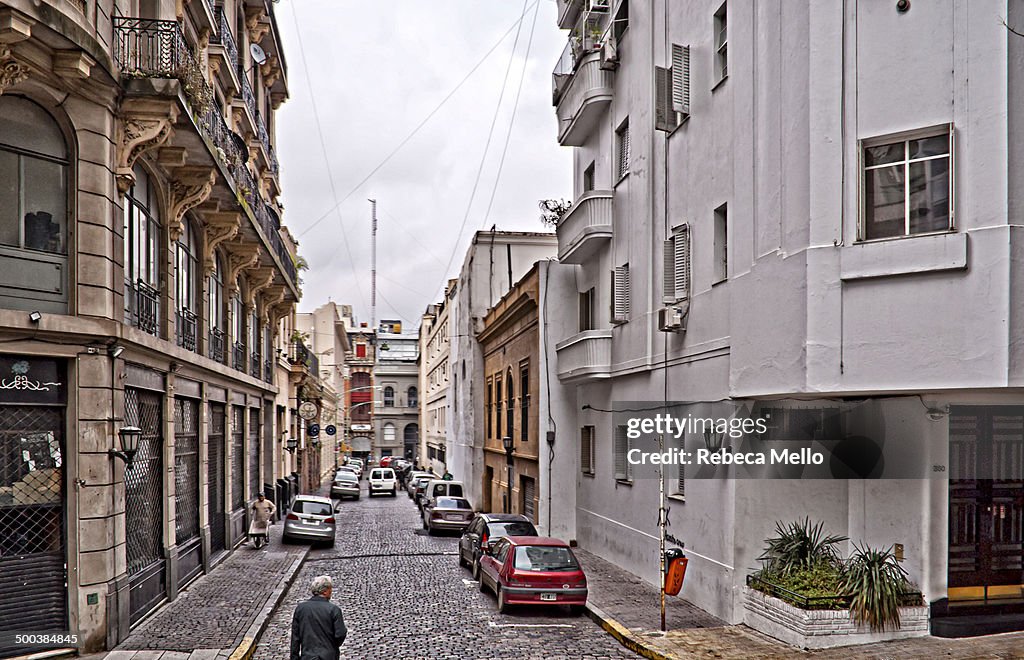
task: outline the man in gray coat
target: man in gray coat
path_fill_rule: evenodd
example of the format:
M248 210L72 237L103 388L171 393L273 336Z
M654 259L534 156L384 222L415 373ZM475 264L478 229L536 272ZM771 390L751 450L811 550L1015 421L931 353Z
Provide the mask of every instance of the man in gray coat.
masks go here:
M348 635L341 609L330 602L332 591L332 581L330 576L324 575L313 579L311 589L313 596L296 607L293 617L291 637L291 660L338 660L341 646Z

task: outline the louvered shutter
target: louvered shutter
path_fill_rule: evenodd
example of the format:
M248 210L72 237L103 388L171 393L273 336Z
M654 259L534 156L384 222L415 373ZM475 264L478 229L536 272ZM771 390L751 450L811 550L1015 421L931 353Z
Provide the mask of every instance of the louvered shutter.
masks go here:
M630 309L630 291L629 266L628 264L615 268L613 274L613 309L612 320L616 322L624 322L628 320Z
M677 44L672 44L672 103L674 111L688 116L690 112L690 47Z
M629 441L627 434L627 427L623 425L619 425L615 427L614 440L614 460L615 480L631 480L632 472L628 461Z
M675 264L675 241L673 237L663 242L663 296L662 301L665 303L672 303L676 301Z
M688 300L690 288L690 238L688 225L682 225L674 230L673 241L674 252L673 259L674 292L676 300Z
M619 143L618 164L618 178L622 178L629 172L630 160L630 133L628 124L620 129L618 133Z
M594 426L585 426L581 428L581 445L580 449L581 453L581 472L590 475L594 474L593 455L593 444Z
M660 67L655 67L655 129L661 131L673 131L676 127L676 114L673 108L673 76L671 70Z

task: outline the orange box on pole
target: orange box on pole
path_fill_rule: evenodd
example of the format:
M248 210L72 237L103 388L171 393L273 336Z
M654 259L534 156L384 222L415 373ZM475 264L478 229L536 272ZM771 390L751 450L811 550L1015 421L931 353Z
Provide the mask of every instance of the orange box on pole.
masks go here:
M684 580L688 560L679 550L674 553L670 551L666 553L668 564L666 569L665 584L665 593L674 596L679 594Z

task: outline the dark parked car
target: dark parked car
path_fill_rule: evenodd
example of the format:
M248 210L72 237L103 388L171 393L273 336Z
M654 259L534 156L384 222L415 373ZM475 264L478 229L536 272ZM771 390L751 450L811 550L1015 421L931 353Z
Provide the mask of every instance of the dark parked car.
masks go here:
M543 537L508 536L499 540L493 547L490 554L484 555L481 559L479 590L483 592L489 588L495 592L499 611L506 614L510 605L567 605L576 613L581 612L587 602L588 592L586 576L567 543L558 539Z
M441 496L427 501L423 508L423 527L432 535L435 530L452 530L463 531L469 524L473 517L472 505L464 497L455 497Z
M490 548L497 540L506 536L536 536L538 532L532 522L523 515L498 513L479 513L475 517L461 538L459 544L459 562L461 566L471 567L474 579L479 579L479 561L485 550Z

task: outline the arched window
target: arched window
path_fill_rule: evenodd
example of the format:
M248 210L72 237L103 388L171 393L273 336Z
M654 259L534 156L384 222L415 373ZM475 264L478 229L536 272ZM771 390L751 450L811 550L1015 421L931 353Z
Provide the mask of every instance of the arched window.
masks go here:
M136 164L134 171L135 181L124 199L124 261L126 322L154 335L159 335L159 290L161 231L155 183L141 167Z
M393 407L395 404L395 392L394 387L388 386L383 389L383 403L385 407Z
M417 423L408 423L403 430L403 445L404 455L408 458L415 456L416 448L419 443L419 428Z
M198 252L196 238L191 223L185 219L184 229L176 245L175 273L177 304L176 332L178 345L189 350L196 350L196 344L198 297Z
M390 445L395 443L396 439L396 428L393 423L387 422L383 427L383 444Z
M209 338L208 357L223 364L225 345L225 309L223 273L222 261L220 255L214 255L214 268L209 278Z
M414 386L409 386L407 393L407 403L408 407L418 407L418 389Z

